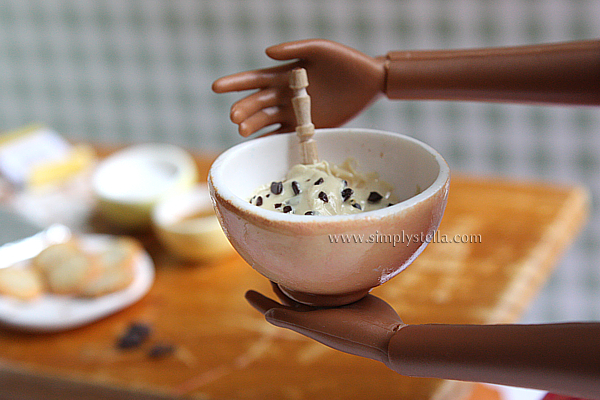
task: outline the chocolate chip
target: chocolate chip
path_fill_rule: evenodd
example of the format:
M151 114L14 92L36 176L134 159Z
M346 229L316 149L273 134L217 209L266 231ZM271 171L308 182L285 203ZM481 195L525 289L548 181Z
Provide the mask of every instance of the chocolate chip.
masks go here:
M174 352L175 348L175 346L171 344L159 343L151 347L149 351L148 352L148 357L155 359L163 358L164 357Z
M389 207L393 205L393 203L388 203L387 207Z
M292 181L291 186L294 193L294 195L298 195L301 191L299 184L297 181Z
M275 203L274 206L274 208L280 208L282 205L282 203Z
M126 332L119 338L117 343L117 347L121 349L128 349L132 348L137 347L143 343L148 337L150 333L150 328L147 324L139 323L131 323Z
M348 182L346 180L342 180L343 186L345 189L348 185Z
M272 193L278 195L282 193L283 189L283 183L281 182L272 182L271 185L270 189Z
M313 211L308 211L303 215L315 215L315 212Z
M316 181L315 180L314 185L319 185L323 183L324 181L325 180L321 177Z
M288 213L292 211L292 207L288 205L287 205L283 207L283 211L284 213Z
M358 203L352 203L352 207L353 207L359 210L362 210L362 208L360 204Z
M320 193L319 191L318 198L321 200L325 203L328 203L328 197L326 193L322 191Z
M253 201L256 197L256 196L257 195L253 196L249 201L251 205Z
M271 197L270 196L270 193L268 193L264 196L267 198Z
M354 192L351 188L347 188L342 190L341 194L344 202L348 200L352 195Z
M377 192L373 191L374 192L370 192L370 193L367 200L370 203L376 203L380 201L383 197L382 195Z
M256 206L262 206L263 202L263 198L260 196L258 196L256 200Z

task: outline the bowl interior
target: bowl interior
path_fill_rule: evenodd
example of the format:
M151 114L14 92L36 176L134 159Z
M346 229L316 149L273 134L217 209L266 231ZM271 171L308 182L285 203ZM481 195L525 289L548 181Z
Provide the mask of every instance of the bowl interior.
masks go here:
M319 158L338 165L350 157L358 162L357 170L364 173L377 172L379 176L394 187L394 193L401 201L412 198L415 194L432 190L436 181L442 184L446 181L448 172L447 164L439 154L429 146L407 136L388 132L360 129L325 129L317 130L314 137L317 143ZM212 181L222 186L218 188L225 197L230 194L235 202L240 199L246 202L257 188L272 181L283 179L291 166L300 163L298 151L298 140L295 134L285 134L266 137L249 141L230 149L215 162L213 169L216 179ZM249 206L259 212L263 211L276 215L283 214Z

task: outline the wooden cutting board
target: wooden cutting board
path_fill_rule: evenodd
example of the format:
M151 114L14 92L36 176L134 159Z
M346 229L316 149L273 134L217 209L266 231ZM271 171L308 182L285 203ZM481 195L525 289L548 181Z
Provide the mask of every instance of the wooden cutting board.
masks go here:
M270 283L254 271L236 254L210 264L182 264L169 255L150 232L138 235L156 263L156 281L150 293L134 306L89 326L66 332L51 334L26 334L0 329L0 398L21 399L135 399L184 398L225 400L252 399L459 399L469 395L472 384L402 377L377 362L337 352L292 332L272 327L243 298L248 288L270 293ZM571 241L586 218L587 194L582 188L453 176L448 204L438 237L406 271L373 292L393 305L406 323L504 323L516 321L547 279L561 252ZM147 323L152 329L149 340L138 348L125 351L116 349L117 339L133 321ZM174 344L176 351L160 359L148 358L148 351L155 343ZM205 177L211 158L199 158L199 166ZM97 231L112 232L99 223Z

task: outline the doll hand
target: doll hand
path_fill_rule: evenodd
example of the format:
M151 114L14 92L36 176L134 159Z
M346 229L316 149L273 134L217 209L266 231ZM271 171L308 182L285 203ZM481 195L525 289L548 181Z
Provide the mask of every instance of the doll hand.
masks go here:
M316 128L322 128L339 126L359 113L379 95L384 92L385 80L384 60L370 57L346 46L326 40L314 39L279 44L266 49L266 54L276 60L297 60L291 63L275 67L238 73L220 78L213 83L212 88L217 93L258 89L258 91L236 102L231 108L230 119L239 126L239 131L242 136L248 136L269 125L281 124L273 133L294 131L296 123L291 103L292 92L289 88L289 74L292 69L302 67L306 69L309 81L308 92L311 97L312 121Z
M397 314L386 302L372 295L368 295L362 299L349 305L333 308L318 308L299 304L288 298L274 285L274 289L284 304L281 304L254 291L246 292L246 298L252 306L265 315L267 321L277 326L293 330L337 350L351 354L369 358L388 364L388 347L390 339L401 327L405 326Z

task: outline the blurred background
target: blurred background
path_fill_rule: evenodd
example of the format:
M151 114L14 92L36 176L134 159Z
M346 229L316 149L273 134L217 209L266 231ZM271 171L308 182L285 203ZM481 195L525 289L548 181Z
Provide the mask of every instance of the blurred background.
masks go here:
M242 141L229 118L229 107L240 95L215 95L209 87L216 78L235 72L276 65L264 55L264 48L281 42L309 38L323 38L337 41L374 56L393 50L459 48L515 45L600 38L600 2L589 0L499 0L495 1L387 0L217 0L36 0L0 0L0 131L9 131L34 122L44 123L69 139L105 144L129 144L152 141L177 144L194 151L216 153ZM442 153L454 171L469 174L584 185L591 191L591 219L575 243L560 261L555 274L524 317L524 322L600 320L600 142L600 108L416 101L391 101L382 99L348 125L404 133L426 142Z

